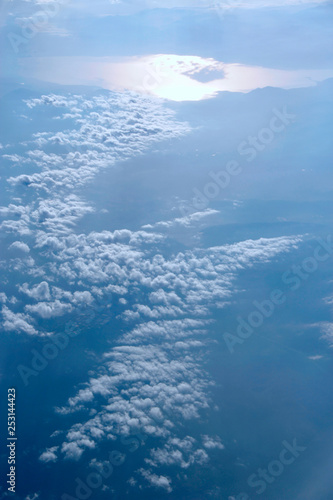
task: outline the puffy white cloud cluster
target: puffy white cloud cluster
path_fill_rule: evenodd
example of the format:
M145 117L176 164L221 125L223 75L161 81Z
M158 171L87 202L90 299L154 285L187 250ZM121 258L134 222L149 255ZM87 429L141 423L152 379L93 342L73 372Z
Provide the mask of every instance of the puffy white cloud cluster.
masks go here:
M36 300L50 300L51 296L50 293L49 284L45 281L43 281L37 285L33 286L30 290L28 284L29 283L24 283L23 285L19 287L19 291Z
M30 248L29 247L26 243L19 241L15 241L10 245L9 249L16 249L21 251L25 253L29 253L30 252Z
M196 248L172 254L164 251L169 229L199 226L207 216L214 216L217 211L210 210L135 230L93 231L85 233L77 231L77 222L95 209L83 199L78 191L102 168L112 167L115 163L142 153L156 142L179 137L189 130L189 125L177 122L172 111L167 111L160 102L130 94L107 94L93 97L49 95L27 101L29 113L45 111L45 116L65 125L62 132L39 132L23 144L28 150L19 158L7 157L5 161L19 161L21 166L30 170L9 179L10 188L19 190L19 195L6 207L0 207L0 215L5 219L0 227L8 237L8 259L0 264L16 280L18 299L9 299L5 293L1 296L4 329L31 335L44 334L44 325L54 317L62 326L69 312L75 322L75 312L99 307L94 323L97 330L104 320L102 312L123 325L122 335L109 337L111 345L96 369L90 369L88 381L74 392L63 407L57 409L60 419L77 412L78 420L63 434L54 434L57 444L46 449L40 456L41 461L48 463L60 459L79 460L86 450L96 450L102 440L143 433L161 443L147 453L145 466L136 474L149 485L172 491L171 481L167 476L158 474L159 467L178 465L183 471L192 465L207 463L209 452L222 450L223 446L219 437L202 436L201 444L184 429L187 422L200 419L212 406L210 388L213 382L203 367L203 359L212 342L208 334L213 324L212 311L225 306L232 296L234 283L239 271L257 265L262 265L284 252L289 252L299 244L301 237L287 237L253 240L209 248Z
M175 320L164 338L175 339L173 332L177 325L177 320L185 320L185 325L195 319L208 318L212 307L224 307L231 296L233 283L238 271L259 263L267 262L279 253L291 250L300 242L299 237L250 240L232 245L202 249L196 249L178 253L170 258L155 253L155 243L163 243L163 237L157 234L140 231L119 230L112 232L104 231L99 233L60 235L50 237L45 231L37 233L36 244L48 258L42 269L44 274L52 276L52 280L66 280L71 288L76 287L76 292L55 287L51 301L46 280L29 289L27 284L20 285L19 290L38 303L25 305L25 313L36 314L45 319L60 316L72 311L73 307L82 304L91 304L95 298L102 296L117 295L131 300L131 307L127 307L125 303L120 317L129 323L136 321L148 322L148 326L139 326L137 331L128 333L126 337L127 342L132 336L139 338L148 334L156 337L164 330L164 324L158 320ZM135 299L137 286L141 289L142 299ZM181 338L187 335L184 326ZM143 328L144 334L139 332Z
M163 448L152 449L150 454L151 458L146 459L146 463L153 467L177 465L184 469L195 463L203 464L209 461L208 455L204 449L198 447L194 438L190 436L187 436L182 439L175 437L169 438Z
M48 449L39 457L40 461L45 462L55 462L57 459L56 451L58 450L58 447L56 446Z
M0 216L5 219L0 225L2 232L17 234L22 240L37 235L37 245L42 241L57 250L57 243L52 234L70 234L78 220L88 214L94 212L94 208L77 194L78 189L90 182L101 169L113 167L115 164L143 153L155 143L176 138L186 134L190 129L189 125L176 120L174 112L164 107L160 101L130 93L120 94L105 92L104 94L88 97L77 95L47 95L26 101L27 110L41 114L51 122L53 117L64 121L64 130L56 132L44 131L36 133L19 146L27 148L25 153L3 155L4 159L20 165L26 172L7 178L10 187L17 187L27 200L23 202L21 198L5 207L0 207ZM25 253L29 253L29 246L25 240L12 243L11 249L19 249ZM17 144L11 147L15 151Z
M151 321L140 324L122 336L122 341L132 345L137 345L149 341L157 341L161 339L168 342L174 342L174 347L178 349L185 349L189 346L202 346L201 341L188 339L192 335L198 336L205 335L207 327L213 320L203 319L183 318L185 319Z
M49 112L53 112L53 118L64 119L64 126L70 127L64 131L35 133L33 138L25 143L29 148L25 157L19 157L20 164L33 165L38 171L33 174L23 174L7 179L11 185L21 185L49 193L60 190L66 192L70 191L91 181L100 169L113 167L116 162L122 161L143 153L154 143L179 137L189 132L190 128L188 124L176 121L174 112L164 107L160 101L145 97L140 97L132 93L119 94L111 93L89 98L77 95L70 96L51 95L25 101L29 109L44 107ZM60 153L52 152L56 148Z
M79 411L88 414L84 421L74 424L68 431L60 446L60 455L68 459L79 459L86 449L96 448L99 441L142 433L161 440L163 446L152 449L146 465L156 468L168 465L178 465L184 469L195 463L203 463L208 460L208 452L224 449L220 437L202 436L202 447L198 447L192 437L180 440L179 433L183 432L186 421L199 419L211 406L210 394L211 378L202 367L202 360L210 346L208 331L212 323L210 312L216 305L222 306L232 293L232 283L240 270L267 262L282 252L287 252L298 245L301 238L295 237L252 240L219 247L191 250L166 258L162 254L156 255L149 247L141 248L136 234L126 231L120 231L115 234L106 232L72 238L70 252L65 248L60 251L61 259L57 271L62 277L65 270L71 269L73 281L88 281L95 285L90 290L95 293L97 289L104 292L110 285L122 287L128 300L123 302L124 309L123 318L134 323L133 328L123 334L112 349L104 355L104 362L83 388L68 400L68 404L56 411L62 415ZM151 485L158 486L157 475L150 469L142 469L141 474ZM138 288L141 292L141 304L134 300ZM172 484L162 480L168 492ZM69 266L67 260L74 260Z
M140 471L143 477L147 480L150 485L155 487L156 488L161 488L165 490L169 493L173 492L172 491L171 483L171 479L168 477L162 475L158 475L154 473L153 473L149 470L141 469Z
M78 437L83 448L82 439L98 440L102 437L114 438L119 435L127 435L142 431L151 436L168 437L174 425L173 420L179 418L186 420L198 417L201 409L208 408L209 397L207 390L211 382L197 363L201 358L200 345L196 349L189 345L185 351L179 352L171 345L161 343L160 345L146 344L139 346L122 345L113 348L110 352L105 354L106 361L101 372L92 377L86 387L69 400L67 406L57 410L62 414L95 407L96 401L102 396L106 401L98 414L89 419L83 424L74 425L67 435L67 441L76 443Z
M44 281L61 276L73 283L77 273L70 269L73 259L66 258L60 273L54 271L62 257L74 247L78 258L76 264L82 279L86 274L88 283L106 281L113 268L119 272L117 285L109 285L108 293L126 293L121 278L122 248L127 259L136 259L141 253L122 245L122 241L129 241L131 246L156 243L161 240L161 236L145 232L115 231L112 238L119 243L111 247L107 245L111 235L98 234L98 239L105 242L106 251L113 251L118 263L113 265L110 261L107 270L97 262L86 262L84 257L80 258L80 239L86 239L85 245L87 249L95 236L93 232L89 237L75 235L75 225L84 216L94 212L94 208L77 194L78 189L89 181L103 168L111 167L116 163L142 153L154 143L181 136L191 130L187 124L176 121L174 112L166 108L156 100L130 94L106 93L88 97L77 95L45 95L40 98L27 100L26 105L32 119L42 113L51 125L54 118L63 122L65 130L58 132L40 131L20 144L20 149L25 148L25 153L16 154L17 145L9 146L14 152L3 155L4 160L18 165L26 172L8 179L10 186L19 188L20 194L7 206L0 207L0 216L4 219L0 226L4 234L13 234L16 239L9 244L10 259L0 263L5 271L20 271L25 278L41 277ZM4 310L4 325L7 330L25 331L29 333L37 333L28 312L45 319L61 315L72 310L72 305L77 305L77 297L66 296L64 303L59 296L51 303L49 297L37 296L42 288L25 294L32 300L38 300L38 304L27 304L25 312ZM41 265L44 255L50 261L48 266ZM112 254L98 257L101 261L107 258L112 262ZM34 259L27 256L33 247Z
M220 439L218 436L212 437L207 435L203 435L202 437L203 441L203 446L207 449L224 449L224 445L222 444Z
M26 333L30 335L36 335L39 333L33 325L33 319L29 315L21 313L16 313L11 310L6 306L3 306L2 310L3 322L3 328L7 331L13 331L19 333Z
M94 305L95 297L87 290L73 292L54 286L50 287L48 282L44 281L29 288L28 282L18 287L19 292L29 298L36 302L36 303L24 305L24 311L32 315L36 315L43 319L47 319L62 316L71 312L76 308L83 308ZM31 316L26 315L25 317L31 320Z
M130 293L129 289L138 286L146 293L144 303L136 302L131 309L124 312L124 317L129 320L144 318L158 319L168 317L172 318L183 317L188 314L196 316L208 316L210 306L222 307L231 294L231 286L238 271L251 266L268 261L280 253L296 247L300 240L298 237L251 240L234 244L204 249L196 249L178 253L169 259L160 254L156 254L155 246L147 243L162 241L160 235L125 230L121 231L72 235L56 239L57 245L60 249L55 257L58 262L52 269L53 273L73 283L83 282L106 287L110 285L120 287L123 292Z
M61 303L58 299L56 301L48 303L44 302L40 302L35 305L28 305L24 308L30 313L36 314L45 319L55 317L61 316L72 311L71 305L65 303Z

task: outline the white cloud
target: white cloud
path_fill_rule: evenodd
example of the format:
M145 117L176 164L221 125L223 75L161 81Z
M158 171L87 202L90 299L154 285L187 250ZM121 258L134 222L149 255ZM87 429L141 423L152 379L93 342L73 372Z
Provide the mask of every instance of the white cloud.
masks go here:
M75 442L70 442L72 443L65 443L62 445L62 449L61 451L65 454L65 458L68 459L78 461L81 456L84 450L78 446Z
M108 304L120 304L118 321L127 320L125 332L116 339L95 370L91 370L85 384L76 389L63 407L57 409L59 419L82 409L82 416L60 436L58 446L46 449L39 459L50 463L59 458L78 461L85 451L93 449L102 441L141 432L159 441L146 461L150 470L141 473L150 485L171 491L171 482L167 476L153 473L159 467L178 465L181 469L208 462L208 451L224 448L218 437L202 436L202 445L183 432L187 422L201 419L212 406L210 389L213 382L201 363L212 343L208 334L212 324L212 308L224 306L230 299L238 272L256 265L261 266L282 253L297 248L302 239L298 236L243 241L236 244L207 248L196 248L163 255L165 236L156 232L163 227L189 227L203 222L206 217L216 215L216 211L210 210L136 231L126 229L80 233L75 224L95 209L74 192L84 186L103 168L110 168L117 162L141 154L158 141L179 138L190 130L189 125L176 121L174 113L153 99L140 97L129 93L123 95L95 96L88 99L81 96L44 96L27 102L30 114L44 105L55 117L72 120L66 133L40 132L24 145L29 149L23 158L30 170L35 165L35 173L11 178L9 183L28 191L34 200L28 205L10 205L1 209L1 215L12 218L5 221L5 227L15 231L29 231L36 257L42 264L33 270L44 274L41 283L18 285L19 291L38 303L16 305L26 312L14 312L3 306L4 329L37 334L28 312L45 319L59 317L71 311L75 324L75 313L100 305L94 320L97 326L101 324L104 310L109 320ZM55 145L62 154L49 153ZM63 117L72 110L73 118Z
M25 314L19 313L15 313L5 306L3 306L2 313L4 321L3 322L3 328L8 331L14 331L18 333L24 332L30 335L37 335L38 331L31 325L32 320L30 316Z
M202 464L208 462L209 458L206 452L196 446L196 441L193 437L187 436L183 439L175 438L169 438L163 448L152 449L150 453L150 458L145 460L147 464L153 467L168 466L178 465L180 468L186 469L195 463Z
M217 436L213 437L207 435L203 435L202 438L203 442L203 446L207 449L224 449L224 445L221 443L221 439Z
M81 292L77 291L73 293L73 304L78 305L91 305L94 300L93 296L92 295L89 291L85 291Z
M25 310L31 313L36 314L45 319L48 319L54 317L58 317L68 313L72 311L72 306L69 304L63 303L58 300L53 301L55 302L40 302L35 305L29 305L25 306Z
M48 463L49 462L56 462L58 458L56 453L58 449L57 445L53 447L49 448L44 452L40 455L39 459L40 461Z
M27 295L27 296L39 301L44 300L50 300L51 298L49 287L48 283L45 281L43 281L37 285L33 286L30 290L28 283L25 283L21 286L19 286L19 291Z
M207 332L211 325L210 308L230 299L232 283L240 270L265 263L280 254L298 247L301 237L287 237L252 240L212 248L191 250L174 255L168 259L155 253L154 244L143 251L136 250L139 240L132 231L105 232L80 235L64 236L60 239L70 239L69 249L60 244L58 256L62 264L52 270L63 278L65 266L72 270L75 280L95 282L91 290L95 296L108 290L112 293L110 286L123 286L128 294L139 284L146 298L142 304L134 302L126 312L137 312L141 315L152 316L155 321L149 321L135 326L118 340L119 344L106 353L101 368L91 375L86 385L77 392L58 413L64 415L80 410L93 409L93 414L82 422L73 425L68 432L60 449L67 459L79 459L85 449L96 445L101 440L142 432L165 441L164 445L151 453L149 465L156 467L159 463L177 461L183 469L193 463L207 460L207 451L224 448L218 437L203 436L203 449L195 448L190 453L184 441L178 441L177 430L181 422L200 418L204 410L210 407L210 387L212 381L200 364L203 354L202 347L209 348ZM172 310L175 314L175 319L166 319Z
M74 106L76 110L76 118L72 120L70 128L65 132L43 132L35 134L33 140L25 145L35 148L28 151L26 156L22 162L38 168L37 172L10 177L7 181L14 186L24 186L30 190L44 190L46 194L54 194L47 199L40 201L34 210L30 209L32 222L48 230L66 230L80 217L94 210L71 192L90 182L101 169L112 167L115 163L143 153L149 147L156 142L179 137L189 132L190 128L188 124L176 121L174 112L162 106L160 102L151 98L145 98L129 93L119 94L111 93L107 96L95 96L89 99L83 96L68 97L52 94L25 101L26 105L32 110L37 107L46 106L54 112L54 116L61 117L64 112L72 111ZM48 147L55 147L63 149L60 154L43 152ZM12 210L23 212L21 217L26 216L27 208L12 206ZM57 194L61 188L69 194L60 198ZM8 212L7 208L3 207L3 213Z
M148 481L151 486L164 489L169 493L173 492L172 491L171 483L171 479L165 476L155 474L150 471L142 469L140 469L140 471L143 477Z
M182 217L167 221L160 221L153 224L148 224L141 227L144 229L157 229L161 230L179 226L183 228L183 227L187 227L194 226L203 221L207 218L221 213L217 210L211 209L207 209L201 212L196 212L187 216Z
M26 243L19 241L14 241L9 247L9 249L17 249L25 253L29 253L30 252L30 248L29 247Z

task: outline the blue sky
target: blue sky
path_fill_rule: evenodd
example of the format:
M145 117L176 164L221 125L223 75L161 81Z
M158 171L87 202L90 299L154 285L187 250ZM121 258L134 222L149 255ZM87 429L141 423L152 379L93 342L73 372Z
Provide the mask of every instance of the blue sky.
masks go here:
M3 55L0 80L1 272L1 393L16 386L18 419L17 500L150 499L192 500L201 499L252 500L260 496L250 480L263 468L274 473L260 483L268 500L328 500L331 491L332 405L330 384L332 333L332 112L332 2L296 0L164 1L6 1L1 4L0 39ZM277 457L296 440L303 451L274 477ZM8 499L6 485L1 484L0 500ZM8 467L3 449L0 458Z

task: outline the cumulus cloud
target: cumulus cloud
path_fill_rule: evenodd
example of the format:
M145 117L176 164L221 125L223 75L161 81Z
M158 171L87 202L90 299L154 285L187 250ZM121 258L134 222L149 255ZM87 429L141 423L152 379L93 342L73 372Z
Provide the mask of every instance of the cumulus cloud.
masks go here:
M84 450L76 443L75 442L71 442L69 443L64 443L61 450L64 454L66 460L67 459L78 461L81 456Z
M26 243L19 241L14 241L9 247L9 249L16 249L21 251L25 253L29 253L30 252L30 248L29 247Z
M40 461L48 463L49 462L56 462L58 458L56 453L58 449L58 446L54 446L54 447L49 448L42 453L39 458Z
M207 463L211 451L224 449L218 436L202 436L202 443L183 432L188 422L203 419L212 406L210 387L214 384L202 361L212 343L208 334L213 325L212 311L227 304L233 294L233 285L240 271L255 266L261 266L282 253L296 249L302 239L297 236L243 241L232 245L188 249L170 254L163 249L168 229L196 227L217 214L213 209L134 230L124 229L80 232L77 223L96 209L77 194L77 189L87 185L102 168L111 168L117 163L141 154L159 141L180 137L190 130L189 126L176 120L174 112L166 109L161 103L128 93L123 95L107 94L99 96L62 96L53 94L26 101L28 112L32 114L46 106L51 117L66 121L67 132L40 131L21 146L27 148L23 160L28 172L8 179L11 185L24 191L32 202L25 204L20 200L0 209L1 215L6 218L1 229L19 234L28 234L30 247L37 262L15 261L28 275L16 286L27 302L15 304L15 312L10 311L4 295L3 324L5 330L37 334L34 320L57 318L60 328L65 314L72 313L75 327L75 314L82 314L88 309L93 310L96 327L109 320L115 309L118 320L125 328L79 388L75 388L65 404L57 410L57 418L65 420L72 413L83 410L73 424L63 423L64 432L56 435L57 446L49 447L40 455L40 461L52 463L58 459L79 460L86 451L96 448L100 442L138 433L153 437L156 443L147 458L145 467L139 474L149 485L171 491L171 480L158 469L176 465L184 472L190 465Z
M140 432L165 440L165 445L152 452L149 465L154 466L175 461L183 468L200 461L204 463L207 459L207 452L216 449L224 449L219 437L202 436L202 446L189 450L185 448L189 441L177 441L177 422L198 419L205 409L210 407L210 387L212 380L199 364L202 357L202 347L209 348L207 332L213 322L209 315L209 308L230 299L233 281L240 270L265 263L281 253L289 251L298 246L302 238L294 237L250 240L230 245L188 251L174 255L168 259L147 248L144 252L137 250L137 240L129 230L115 233L102 232L70 237L70 251L60 250L62 264L55 269L62 277L64 269L71 269L78 280L90 280L101 285L111 280L113 286L126 285L126 293L139 284L146 298L143 304L131 302L131 308L125 311L141 314L149 320L128 330L105 356L103 365L77 393L69 399L67 405L58 409L59 414L65 415L82 409L94 409L94 414L83 423L75 424L69 430L63 443L62 451L67 458L78 458L88 448L102 439L114 439L118 435L128 435ZM101 288L94 285L93 292L110 290L108 285ZM99 409L96 405L101 398L105 401ZM167 319L172 310L175 315L175 319Z
M224 449L224 445L221 443L221 439L217 436L213 437L207 435L203 435L202 437L203 445L206 449Z
M89 291L85 291L81 292L80 291L76 291L73 295L72 302L76 305L91 305L94 300L93 296L92 295Z
M26 333L30 335L37 335L38 332L31 323L33 319L29 315L20 313L15 313L5 306L4 305L2 310L3 320L3 328L7 331L13 331L18 333L22 333L22 332Z
M34 189L44 189L48 194L60 189L69 190L81 186L92 180L101 169L112 167L115 163L142 153L150 146L159 141L179 137L189 132L190 128L188 124L176 121L174 112L166 108L157 100L140 97L132 93L119 94L111 93L107 96L96 96L90 99L83 96L70 97L52 94L25 101L29 109L46 105L57 110L77 111L72 119L73 127L65 132L36 133L31 143L36 148L29 151L23 162L34 165L43 170L30 175L24 174L7 179L11 185L22 185ZM45 148L56 145L64 150L64 154L44 153ZM59 203L58 199L52 203ZM50 210L46 209L47 216Z
M160 476L148 470L140 469L141 475L147 480L150 485L157 488L161 488L165 490L169 493L173 492L172 491L171 483L171 479L165 476L161 475Z
M33 180L21 179L26 187L45 190L47 198L24 209L18 205L5 212L6 217L16 211L22 222L35 236L35 247L44 256L43 272L52 279L52 286L46 280L34 285L22 284L18 290L38 303L25 305L25 312L15 316L27 324L32 321L26 312L47 319L93 305L98 299L102 308L115 296L121 306L118 319L127 320L128 326L111 350L105 354L99 369L90 372L90 379L69 398L66 404L57 410L62 417L79 410L88 410L88 416L68 429L57 451L60 457L70 460L79 460L85 450L94 448L101 441L140 432L160 440L162 444L152 450L146 464L154 469L168 465L177 465L183 470L195 463L206 463L209 451L224 448L218 437L203 436L201 446L190 436L179 438L179 430L185 421L199 420L211 405L209 389L213 383L209 375L202 367L203 348L209 348L208 332L212 325L211 309L225 305L232 295L232 286L240 270L265 263L281 253L297 248L302 238L293 237L252 240L210 248L195 248L167 256L163 254L164 235L160 234L164 228L193 226L218 212L209 210L135 231L126 229L77 233L73 229L80 218L94 209L70 191L73 185L82 185L103 166L103 161L108 158L108 166L117 159L144 152L146 141L155 141L170 124L162 123L163 110L155 106L148 133L142 120L148 120L150 110L134 99L133 106L137 113L146 113L145 118L135 118L129 144L121 144L123 132L117 129L118 116L105 97L87 100L76 98L72 104L81 118L73 118L77 127L67 134L36 134L33 140L35 147L27 157L39 164L42 174L38 173ZM64 168L56 156L44 156L43 148L55 144L66 147L69 136L82 149L65 157ZM67 107L69 98L45 97L29 101L30 108L48 105L58 111ZM171 487L167 477L145 470L145 477L149 484L162 487L168 491ZM84 166L87 176L76 179L77 171ZM65 188L66 197L61 199L56 195L58 188ZM42 456L51 461L53 451L49 447ZM118 131L110 137L107 129L114 126ZM185 131L181 129L169 133L170 138ZM110 151L118 153L110 160ZM138 288L141 292L140 300L137 293ZM69 288L60 285L67 282ZM161 253L156 252L157 243Z
M19 291L34 299L38 301L46 300L50 300L51 298L49 286L47 282L43 281L37 285L33 286L30 290L28 283L25 283L21 286L19 286Z
M72 306L69 304L63 303L58 300L53 301L55 302L40 302L35 305L29 305L25 306L25 310L31 313L39 315L41 318L48 319L54 317L58 317L68 313L72 311Z
M196 441L193 437L187 436L182 439L174 437L173 438L169 438L163 448L152 449L150 453L150 458L145 460L147 464L154 467L165 466L170 466L177 465L182 468L186 469L195 463L201 464L208 462L209 458L205 450L201 449L196 446Z

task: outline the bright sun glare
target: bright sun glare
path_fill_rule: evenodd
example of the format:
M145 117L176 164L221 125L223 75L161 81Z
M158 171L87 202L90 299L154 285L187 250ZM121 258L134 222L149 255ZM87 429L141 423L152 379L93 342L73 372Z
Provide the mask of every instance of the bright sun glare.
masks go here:
M211 58L204 58L196 56L165 54L130 57L116 59L105 57L97 58L75 57L43 58L26 58L22 63L23 69L30 74L34 74L35 78L61 84L95 85L120 92L128 90L173 101L197 101L214 97L221 91L236 92L248 92L255 89L269 86L287 89L312 86L323 80L333 77L333 70L280 70L256 66L248 66L236 63L226 64Z

